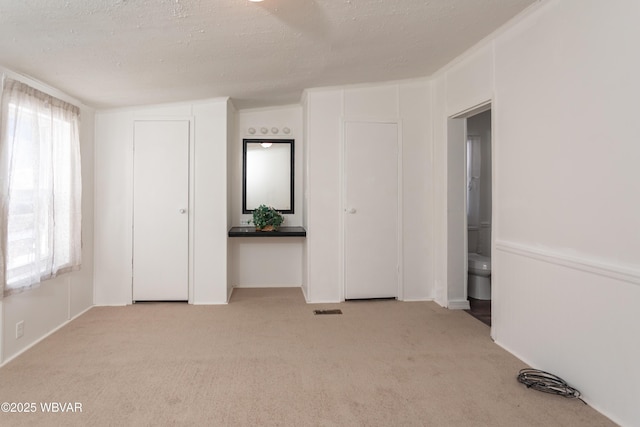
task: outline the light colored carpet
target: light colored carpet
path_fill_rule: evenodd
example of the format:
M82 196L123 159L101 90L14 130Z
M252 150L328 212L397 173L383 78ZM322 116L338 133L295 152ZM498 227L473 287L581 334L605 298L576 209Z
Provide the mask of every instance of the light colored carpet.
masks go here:
M447 310L428 302L373 301L307 306L299 288L276 289L236 289L228 306L192 306L181 303L142 303L126 307L96 307L0 369L0 402L36 402L38 413L0 414L0 425L170 425L395 426L605 426L614 424L584 403L530 390L515 381L518 370L526 365L490 341L488 327L464 312ZM41 413L40 402L81 402L82 413ZM313 315L313 309L341 308L343 315Z

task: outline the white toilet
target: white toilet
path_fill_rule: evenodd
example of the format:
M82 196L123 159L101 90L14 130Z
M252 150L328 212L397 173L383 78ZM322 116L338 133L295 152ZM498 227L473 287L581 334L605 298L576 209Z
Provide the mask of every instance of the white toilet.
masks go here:
M490 281L491 269L491 258L475 253L468 253L468 296L475 299L482 300L491 300L491 285Z

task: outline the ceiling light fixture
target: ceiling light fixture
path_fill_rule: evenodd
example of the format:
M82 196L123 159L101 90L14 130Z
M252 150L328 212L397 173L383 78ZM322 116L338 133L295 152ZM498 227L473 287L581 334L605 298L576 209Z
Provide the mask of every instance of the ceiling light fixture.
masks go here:
M248 0L251 2L261 2L264 0Z

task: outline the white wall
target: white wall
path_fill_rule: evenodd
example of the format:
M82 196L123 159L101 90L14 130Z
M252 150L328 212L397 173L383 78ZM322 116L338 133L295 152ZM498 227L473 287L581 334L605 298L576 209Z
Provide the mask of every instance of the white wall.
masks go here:
M235 153L237 134L237 110L230 99L227 105L227 163L226 167L227 173L227 194L226 198L227 214L227 231L233 226L233 203L234 181L234 175L231 171L235 170ZM232 245L232 240L227 238L227 298L230 298L233 291L232 274L232 257L230 256Z
M305 139L306 145L305 156L305 178L306 222L303 226L307 229L304 269L307 275L303 278L305 297L308 302L340 302L340 277L339 273L341 259L340 234L340 205L339 201L341 168L339 163L341 134L340 130L343 111L343 91L339 89L327 90L307 91L305 95Z
M305 143L301 151L303 156L302 165L303 180L302 181L302 224L307 230L309 208L308 197L309 166L308 145L305 138ZM303 293L306 297L309 293L308 283L309 273L308 262L309 258L308 251L308 243L306 238L302 248L302 280L301 284ZM303 127L304 136L306 139L309 118L308 115L308 108L307 93L304 91L301 99Z
M303 160L304 144L302 120L302 107L298 105L283 106L255 109L238 110L234 143L230 153L232 167L228 170L231 183L231 220L233 226L246 226L252 214L242 214L242 143L244 138L294 139L294 185L294 214L284 214L285 220L282 226L301 226L303 214ZM278 237L268 238L229 238L229 282L231 287L300 287L302 283L302 253L305 242L304 238L282 238ZM269 130L266 135L259 132L263 127ZM256 133L251 135L248 131L249 127L255 129ZM285 127L289 128L290 134L282 132ZM279 130L275 134L270 130L275 127Z
M307 208L306 214L307 242L305 257L305 295L309 302L335 302L343 299L342 230L342 183L343 132L344 120L397 121L401 130L401 177L402 182L401 223L405 231L402 235L402 263L401 267L402 287L400 299L409 300L433 299L433 257L430 241L432 236L431 185L431 147L429 85L427 81L406 81L406 82L338 88L314 89L307 91L304 98L306 129L305 185Z
M239 237L237 238L229 238L229 260L230 264L229 279L233 287L302 287L302 255L305 237Z
M235 128L235 145L231 154L233 159L233 169L229 170L232 187L231 199L232 203L232 221L235 226L246 225L252 214L242 214L242 147L243 139L295 139L294 180L295 185L294 198L294 214L285 214L285 221L282 226L302 226L303 186L303 149L304 143L302 125L302 107L298 105L239 110L237 114L237 124ZM262 127L267 128L269 132L265 135L260 132ZM290 134L285 134L282 130L287 126L290 130ZM251 135L248 131L249 128L254 128L257 132ZM279 133L273 134L270 130L274 127L278 129Z
M493 336L498 343L534 367L553 372L580 390L588 403L621 425L636 425L640 415L637 398L640 394L640 339L640 259L640 182L636 173L640 150L635 127L637 99L640 94L640 56L631 54L640 35L640 2L625 0L610 2L567 0L542 2L434 76L434 145L441 161L449 143L442 129L448 118L487 100L493 100L493 256L492 260ZM448 253L440 233L435 253ZM434 182L446 180L447 170L437 169ZM438 217L436 228L446 225L447 218ZM448 204L440 197L438 211ZM436 273L441 280L447 273Z
M435 274L433 245L434 231L433 195L434 189L432 177L433 169L432 130L430 120L432 112L430 99L431 91L430 83L423 81L409 81L398 84L398 112L402 125L402 181L403 191L402 220L404 232L402 249L403 259L402 275L403 279L403 300L432 300L435 296L433 283Z
M493 96L493 53L491 45L483 45L466 55L462 66L456 63L432 77L432 98L433 120L432 127L434 142L434 206L435 280L435 301L446 307L460 309L468 308L467 294L466 255L467 251L466 210L465 200L466 194L466 174L465 153L466 118L483 105L491 101Z
M447 158L446 165L446 227L440 230L446 230L447 239L446 254L447 282L447 296L446 307L453 309L470 309L467 297L467 253L466 206L465 202L466 192L466 167L465 156L466 140L465 119L455 118L446 118L447 128L446 136L448 143L444 152Z
M194 257L193 304L218 304L227 302L229 295L227 288L227 205L227 146L229 135L232 131L228 128L229 99L198 102L193 104L193 114L195 122L195 190L194 199L195 207L194 234L195 238Z
M93 303L93 245L94 193L93 189L94 177L94 110L61 92L29 78L17 74L0 66L0 77L4 75L23 82L81 108L80 133L82 172L82 266L80 271L64 274L54 279L43 282L38 288L4 298L0 302L0 330L2 334L0 349L0 364L5 363L91 307ZM24 321L24 336L16 340L15 329L18 321Z
M96 177L95 269L94 280L96 305L123 305L132 303L131 291L132 277L132 229L133 121L139 118L192 118L194 125L194 141L192 157L193 182L191 186L190 217L192 224L191 247L192 279L190 301L196 304L214 304L225 303L228 297L227 286L227 154L228 134L227 127L228 99L215 99L197 102L99 111L96 115Z
M433 183L432 205L433 231L433 258L434 274L433 281L435 301L444 307L448 307L448 251L449 246L447 228L447 188L448 184L447 173L447 161L448 155L447 144L442 142L447 140L448 124L446 112L446 75L441 75L433 79L431 83L432 139L433 166L431 179Z

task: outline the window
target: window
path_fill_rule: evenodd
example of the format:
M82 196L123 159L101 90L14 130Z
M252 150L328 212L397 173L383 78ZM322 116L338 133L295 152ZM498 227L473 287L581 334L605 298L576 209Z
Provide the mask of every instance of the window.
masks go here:
M81 258L81 182L78 126L79 122L79 108L30 87L23 83L7 78L3 85L0 126L0 177L2 181L1 194L0 225L3 229L0 254L3 294L7 295L33 287L43 280L54 277L59 273L79 269Z

